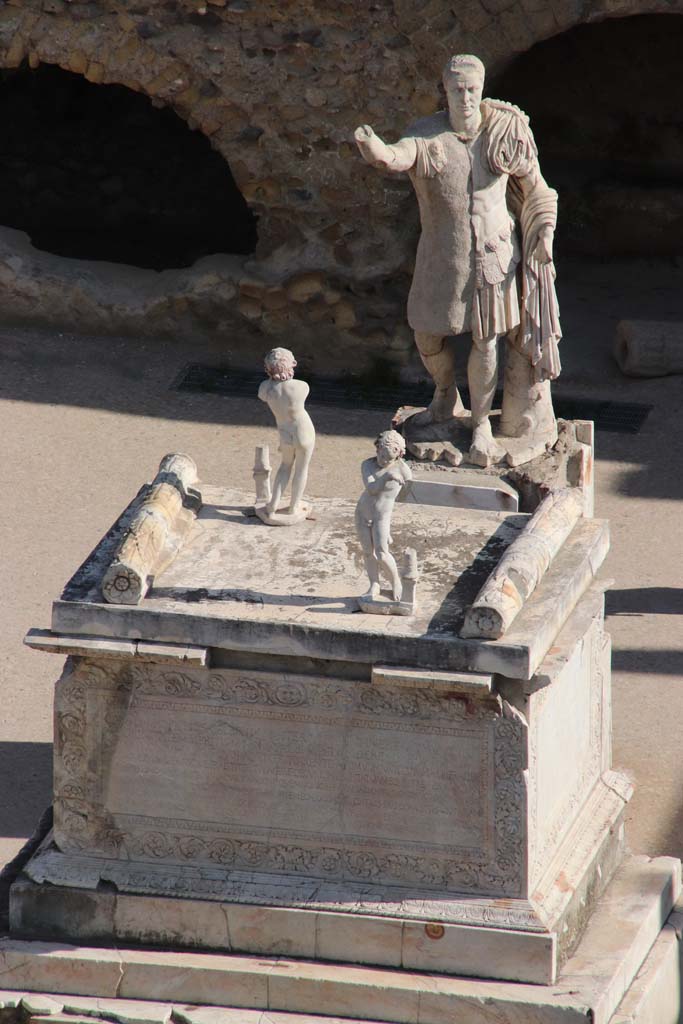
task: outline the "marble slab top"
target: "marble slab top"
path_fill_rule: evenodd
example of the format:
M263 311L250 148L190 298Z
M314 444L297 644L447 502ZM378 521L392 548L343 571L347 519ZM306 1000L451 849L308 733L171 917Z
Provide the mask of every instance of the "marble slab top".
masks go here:
M393 549L398 560L407 546L416 548L419 562L418 611L414 617L376 616L359 612L355 599L368 586L353 522L354 502L335 499L315 499L313 518L289 528L268 527L253 515L253 495L239 490L202 486L203 505L193 529L174 561L156 577L146 596L138 606L109 605L103 599L99 585L114 548L141 497L131 504L66 586L60 600L53 605L52 631L72 634L168 641L229 649L370 663L386 663L488 672L528 678L593 574L594 550L590 558L591 572L586 576L586 558L599 536L606 535L606 524L585 520L576 528L545 579L506 636L498 641L463 640L458 636L465 611L509 544L520 534L529 518L526 514L397 503L392 523ZM528 614L550 597L557 568L571 577L586 578L565 612L551 596L553 621L560 617L550 638L538 635L538 616ZM574 554L562 571L565 548ZM549 633L546 620L541 633Z

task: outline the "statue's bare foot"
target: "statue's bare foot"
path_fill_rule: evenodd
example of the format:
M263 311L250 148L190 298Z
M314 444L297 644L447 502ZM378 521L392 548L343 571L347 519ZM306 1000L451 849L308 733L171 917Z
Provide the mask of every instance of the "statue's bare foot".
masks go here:
M493 437L490 423L488 419L474 428L469 455L469 461L475 465L485 468L505 457L505 450Z
M398 582L394 582L392 588L392 597L395 602L400 602L402 597L402 583L399 578Z
M381 595L380 587L380 583L372 583L369 589L366 593L362 595L361 600L365 600L372 601L378 600Z
M444 391L436 390L430 406L425 410L412 417L414 424L420 426L446 422L458 416L463 415L466 410L457 388L454 395L452 389Z

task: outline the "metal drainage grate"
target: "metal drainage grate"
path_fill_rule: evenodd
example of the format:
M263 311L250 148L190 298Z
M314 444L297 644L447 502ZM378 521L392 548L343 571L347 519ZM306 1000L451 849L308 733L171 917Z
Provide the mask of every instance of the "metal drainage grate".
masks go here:
M654 405L647 404L578 398L563 396L553 396L553 405L557 416L566 419L594 420L596 430L615 433L638 434Z
M434 388L426 382L380 386L368 380L350 378L338 380L301 373L301 378L307 380L314 392L310 400L315 404L357 407L380 411L387 409L392 411L408 401L414 405L429 405ZM639 432L653 405L564 396L553 396L553 403L556 414L563 419L585 419L594 421L596 430L608 432L634 434ZM178 390L222 395L229 397L255 398L259 384L265 379L262 371L254 373L218 366L195 363L186 366L172 385ZM466 406L469 401L467 388L460 388L461 394ZM496 404L500 404L502 393L496 393Z
M297 376L308 382L313 393L310 400L315 404L357 407L379 411L394 410L409 398L411 404L426 405L431 401L434 388L425 382L410 384L410 395L406 396L406 386L395 383L388 386L382 386L368 379L348 378L334 379L297 372ZM203 364L190 364L183 369L173 385L177 390L210 393L233 397L255 398L260 384L264 379L263 370L256 373ZM463 399L467 400L467 391L462 389Z

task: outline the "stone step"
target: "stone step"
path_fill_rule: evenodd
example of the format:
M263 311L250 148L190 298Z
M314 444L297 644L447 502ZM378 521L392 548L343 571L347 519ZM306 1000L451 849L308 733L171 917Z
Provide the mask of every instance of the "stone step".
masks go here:
M0 1021L15 1023L9 1011L16 1010L15 1019L22 1024L98 1024L105 1021L114 1024L381 1024L381 1022L316 1015L210 1006L200 1007L174 1005L169 1003L120 999L106 999L82 996L61 996L53 994L0 991Z
M654 944L636 977L612 1018L609 1024L679 1024L683 1007L681 996L681 950L680 935L672 924L667 923ZM669 919L670 922L678 916L675 912Z
M490 1018L509 1024L586 1024L608 1024L657 939L680 890L680 861L670 858L632 857L622 865L596 908L577 951L566 964L558 985L548 986L447 977L413 972L274 958L126 949L69 947L64 944L0 940L0 975L4 986L31 991L135 1000L170 1001L176 1006L229 1007L241 1015L239 1024L251 1024L244 1011L268 1011L265 1020L272 1024L273 1014L284 1013L330 1017L388 1022L392 1024L481 1024L483 1007ZM209 1024L211 1017L195 1017L190 1024ZM212 1020L224 1024L226 1010Z

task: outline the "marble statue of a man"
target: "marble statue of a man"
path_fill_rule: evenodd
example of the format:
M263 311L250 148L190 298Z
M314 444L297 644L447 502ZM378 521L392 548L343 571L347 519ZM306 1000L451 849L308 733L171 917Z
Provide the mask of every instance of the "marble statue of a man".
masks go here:
M304 518L308 507L302 501L307 481L309 467L315 444L315 431L313 423L305 408L305 401L309 394L309 387L306 382L293 379L296 360L292 352L284 348L275 348L266 355L264 365L268 378L259 385L258 397L268 405L276 420L280 443L281 462L275 477L270 500L263 510L267 522L270 517L275 525L284 525ZM283 522L277 522L279 502L292 476L291 501L287 515L279 517Z
M366 569L371 584L366 597L375 601L380 595L380 568L386 572L391 582L392 596L396 603L402 598L402 582L396 562L390 551L391 537L391 517L395 502L401 491L412 478L410 469L403 459L405 452L405 442L402 436L392 429L379 435L375 442L377 456L365 460L362 464L361 471L365 488L356 506L355 515L356 532L362 547Z
M434 398L424 419L441 423L464 411L455 382L454 354L447 337L471 331L472 343L468 366L473 435L470 459L483 465L502 454L492 434L489 418L497 382L497 341L505 335L524 368L520 371L513 360L512 379L503 406L502 433L521 436L538 428L534 385L559 375L558 343L561 336L552 252L558 195L545 183L538 166L537 151L526 115L513 105L483 98L484 64L473 55L456 55L449 60L442 75L449 109L416 121L395 145L386 145L368 125L356 129L355 138L363 158L375 167L409 174L419 202L422 230L408 303L408 316L422 360L435 382ZM520 218L522 233L521 253L513 213Z

